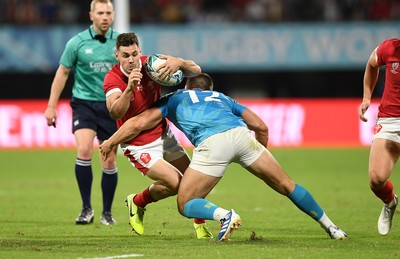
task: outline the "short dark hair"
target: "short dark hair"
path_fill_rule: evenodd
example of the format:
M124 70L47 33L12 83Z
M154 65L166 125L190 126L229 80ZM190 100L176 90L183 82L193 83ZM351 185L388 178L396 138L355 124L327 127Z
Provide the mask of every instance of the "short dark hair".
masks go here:
M116 40L116 50L117 50L122 46L128 46L135 45L139 46L139 42L138 38L136 34L132 32L128 32L130 33L122 33L119 35L118 36Z
M195 89L208 90L212 90L213 88L213 81L211 77L207 74L206 73L202 73L198 75L193 77L188 78L186 84L186 88L190 90Z

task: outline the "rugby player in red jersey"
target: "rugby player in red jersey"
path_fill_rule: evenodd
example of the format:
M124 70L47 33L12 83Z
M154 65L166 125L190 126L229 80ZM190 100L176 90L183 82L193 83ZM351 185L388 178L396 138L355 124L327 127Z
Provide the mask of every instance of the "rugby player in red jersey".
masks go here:
M364 75L363 92L363 99L358 111L359 117L362 121L368 121L364 114L370 105L372 94L377 82L380 66L386 66L385 83L384 89L379 108L372 145L370 149L369 166L369 171L370 187L373 192L384 204L378 220L378 232L382 235L387 235L391 229L392 219L398 203L398 197L394 192L393 185L390 179L391 174L400 154L400 69L399 65L400 59L400 39L389 39L382 42L371 54L367 63Z
M144 131L134 138L125 140L121 147L125 155L133 166L143 174L156 181L141 193L128 195L126 200L129 213L131 227L137 234L142 235L144 231L143 218L146 205L177 194L182 175L190 163L190 159L169 128L167 123L164 119L160 124L149 130ZM116 57L119 63L110 70L104 80L104 89L108 109L112 118L117 119L117 128L123 127L124 122L152 106L161 97L161 86L150 78L146 73L143 65L147 57L142 55L136 33L123 33L118 36L116 43ZM195 76L201 73L201 69L194 61L168 56L161 56L167 61L159 67L161 78L167 78L179 69L183 70L183 75L187 77ZM195 219L194 225L198 238L208 238L212 235L204 220Z

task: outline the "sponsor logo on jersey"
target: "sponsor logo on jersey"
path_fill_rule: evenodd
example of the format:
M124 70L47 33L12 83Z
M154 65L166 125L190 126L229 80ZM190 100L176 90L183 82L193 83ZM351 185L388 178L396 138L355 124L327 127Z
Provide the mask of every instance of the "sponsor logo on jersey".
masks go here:
M90 61L90 68L92 68L94 72L107 72L112 68L113 64L114 63L108 62L96 62L92 61L91 63Z
M395 62L393 63L392 64L392 69L390 70L392 74L396 74L399 73L395 70L397 70L399 66L399 62Z
M87 54L93 54L93 50L90 48L91 49L86 49L85 52Z

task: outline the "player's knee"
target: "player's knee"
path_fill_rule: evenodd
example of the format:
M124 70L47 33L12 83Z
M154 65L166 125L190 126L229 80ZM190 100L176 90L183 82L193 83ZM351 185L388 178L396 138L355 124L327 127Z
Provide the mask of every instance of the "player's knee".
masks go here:
M78 146L77 149L77 154L78 158L86 160L90 160L92 156L93 149L92 147L87 145L82 145L84 146Z
M370 169L369 171L370 185L372 189L379 189L385 184L388 179L387 175L389 175L378 170Z
M113 158L112 157L108 158L108 159L104 161L103 159L102 163L102 167L105 169L111 169L116 168L116 162L115 157Z
M178 208L179 213L183 216L185 216L184 211L184 205L179 205Z
M162 192L163 193L162 195L166 197L169 197L177 195L179 186L179 181L178 183L169 181L161 183L162 186L164 186L164 188Z
M372 175L374 176L370 176L370 185L372 189L377 190L382 188L387 180L387 179L388 178L377 175Z
M177 178L175 179L169 183L169 187L172 193L173 191L174 195L178 194L178 191L180 182L180 178Z
M279 193L285 196L286 196L293 192L295 188L296 184L291 178L288 177L284 178L278 179L280 180L276 182L276 186L273 186L273 189Z
M177 201L177 206L179 213L183 216L185 216L184 211L184 209L186 202L182 201L184 200L182 199L181 198L178 194Z
M170 196L174 196L177 195L178 192L178 188L170 188L169 190L170 192Z

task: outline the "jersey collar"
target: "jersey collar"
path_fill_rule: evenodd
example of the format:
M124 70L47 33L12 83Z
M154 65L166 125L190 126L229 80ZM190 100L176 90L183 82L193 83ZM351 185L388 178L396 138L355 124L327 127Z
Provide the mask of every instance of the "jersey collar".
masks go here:
M111 26L104 36L108 39L112 39L113 37L113 29ZM89 30L89 32L93 39L96 35L98 35L95 31L93 25L94 24L90 25Z

